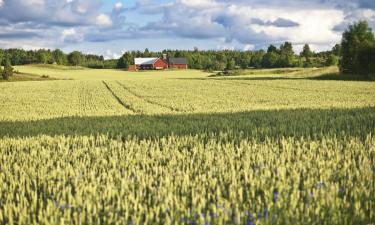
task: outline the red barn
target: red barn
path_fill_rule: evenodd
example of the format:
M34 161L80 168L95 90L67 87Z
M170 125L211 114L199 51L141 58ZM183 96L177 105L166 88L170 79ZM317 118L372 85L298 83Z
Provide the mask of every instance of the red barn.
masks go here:
M164 60L161 58L135 58L135 66L136 70L159 70L168 69L168 63Z
M186 58L169 58L169 66L170 68L179 69L188 69L188 65L187 60Z

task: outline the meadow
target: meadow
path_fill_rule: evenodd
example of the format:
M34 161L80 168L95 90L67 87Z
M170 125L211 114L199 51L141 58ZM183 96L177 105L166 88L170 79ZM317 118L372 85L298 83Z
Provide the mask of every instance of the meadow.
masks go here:
M219 76L194 70L133 73L116 70L96 70L70 67L33 65L16 67L18 71L36 76L49 75L49 81L0 82L0 224L302 224L372 224L375 220L375 82L340 80L335 67L321 69L249 70L235 76Z

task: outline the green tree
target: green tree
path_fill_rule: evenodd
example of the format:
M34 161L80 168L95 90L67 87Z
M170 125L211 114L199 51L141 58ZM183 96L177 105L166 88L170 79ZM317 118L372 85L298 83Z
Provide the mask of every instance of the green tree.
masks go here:
M75 51L71 53L68 56L68 60L69 64L70 64L74 66L78 66L83 64L83 58L84 58L81 52Z
M332 55L333 54L337 56L340 56L341 50L341 45L340 44L336 44L332 49L331 53L332 51Z
M338 56L337 56L334 54L330 54L327 59L325 65L328 66L333 66L337 65L339 60L338 61Z
M359 67L358 73L362 75L362 76L366 76L369 77L373 79L375 78L375 46L371 47L369 47L364 49L360 51L360 53L358 57L358 69Z
M127 52L125 53L124 53L122 57L118 60L116 68L117 67L119 69L128 69L130 64L131 65L134 64L134 58L131 53Z
M292 43L288 42L286 42L280 46L280 56L278 64L278 67L291 67L295 65L295 57L292 45Z
M236 66L236 63L234 59L231 59L227 61L226 70L234 70Z
M4 80L8 80L12 75L13 77L13 67L12 67L9 59L8 58L4 58L3 63L2 61L2 66L5 68L3 69L1 74Z
M59 49L55 49L52 53L53 59L53 61L59 65L66 65L67 63L67 58L65 54Z
M312 55L313 54L311 50L309 45L307 44L305 44L303 48L303 51L300 53L301 57L304 57L306 61L306 62L310 62L310 58Z
M367 73L360 67L363 66L362 57L360 57L361 53L366 50L375 46L375 40L374 35L371 29L366 21L360 21L349 26L347 30L343 33L341 45L341 55L342 57L340 65L340 71L345 74L363 74ZM373 61L369 63L374 63Z
M4 61L3 60L4 54L4 52L1 48L0 51L0 62Z
M148 48L147 48L144 50L143 57L151 57L151 54Z
M52 61L52 57L49 51L48 49L48 51L43 49L41 49L37 51L37 55L38 61L39 63L46 64L51 61Z
M278 67L279 59L280 61L280 56L277 52L271 51L267 53L263 56L262 63L262 67L267 68L273 68Z
M276 46L272 45L270 45L267 50L267 53L269 53L273 52L278 53L278 50Z

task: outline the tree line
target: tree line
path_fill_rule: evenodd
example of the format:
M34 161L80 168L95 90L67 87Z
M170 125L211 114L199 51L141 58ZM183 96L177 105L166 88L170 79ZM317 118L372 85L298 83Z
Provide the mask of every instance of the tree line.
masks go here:
M134 64L134 58L141 57L161 57L164 53L171 57L184 57L188 59L189 68L193 69L212 70L219 70L240 68L244 69L249 68L270 68L293 67L320 67L337 64L337 60L338 54L334 51L323 52L315 53L309 50L302 55L295 55L291 42L286 42L278 48L272 45L266 51L262 50L253 51L215 50L199 50L196 48L193 50L164 50L161 52L150 52L147 48L143 51L134 51L126 52L120 59L106 60L101 56L90 54L86 54L76 51L66 54L62 51L58 49L54 50L44 49L37 50L9 49L4 50L0 49L0 62L6 59L13 65L40 64L52 64L78 66L100 69L127 69L129 65ZM310 49L308 45L305 49Z
M308 44L305 44L300 54L295 54L292 43L286 42L278 46L270 45L266 51L262 50L251 51L217 50L200 50L196 48L193 50L164 50L161 52L151 52L147 48L143 51L133 51L125 52L120 59L105 60L103 56L90 54L86 54L76 51L66 54L62 51L58 49L54 50L44 49L36 50L8 49L4 50L0 49L0 61L3 65L46 64L52 64L78 66L100 69L127 69L130 65L134 64L134 58L141 57L161 57L164 53L170 57L185 57L188 61L189 68L211 71L217 71L252 68L275 68L298 67L321 67L335 65L340 65L340 69L343 74L356 74L367 76L375 73L375 40L373 32L366 21L359 21L359 22L349 26L343 35L341 44L336 44L330 51L318 52L313 52Z

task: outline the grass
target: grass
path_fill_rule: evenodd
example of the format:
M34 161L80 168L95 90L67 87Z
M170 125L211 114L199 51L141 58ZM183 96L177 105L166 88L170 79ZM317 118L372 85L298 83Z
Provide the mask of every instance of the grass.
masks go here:
M0 78L0 82L10 82L27 81L41 81L52 80L56 80L56 78L52 78L47 75L37 75L25 73L15 73L7 80L3 80L5 79Z
M210 77L211 74L193 70L181 71L150 71L139 73L115 70L98 70L52 66L34 65L16 67L19 71L38 77L47 74L52 80L41 82L0 82L0 224L261 224L370 224L375 221L374 176L375 166L375 83L368 81L336 80L337 68L268 70L250 70L241 75L224 77Z

